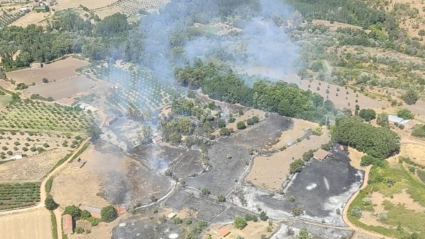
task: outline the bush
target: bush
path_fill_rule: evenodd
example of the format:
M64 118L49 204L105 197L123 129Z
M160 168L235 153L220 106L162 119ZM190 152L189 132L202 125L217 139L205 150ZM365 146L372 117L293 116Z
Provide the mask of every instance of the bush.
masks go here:
M259 117L255 116L254 117L253 115L252 120L254 124L259 123Z
M263 210L260 214L260 216L259 216L262 221L267 221L269 217L267 215Z
M220 136L228 136L232 133L231 132L229 129L225 128L221 128L219 132Z
M425 138L425 125L421 124L419 125L417 125L413 127L411 135L415 137L424 138Z
M303 160L299 159L298 159L294 161L290 164L290 170L289 170L291 174L298 173L296 172L301 172L302 168L304 165L304 164Z
M77 227L76 226L75 231L77 234L81 234L85 232L85 230L81 227Z
M227 125L226 124L225 120L221 119L219 120L218 121L218 126L219 128L223 128Z
M314 154L314 150L310 150L306 152L303 154L303 160L306 161L310 160L313 156Z
M237 129L241 130L246 128L246 126L244 122L243 121L239 121L237 124Z
M111 205L103 208L102 207L101 213L101 217L102 221L107 222L111 222L117 218L118 216L116 208Z
M397 116L404 119L414 119L414 115L410 110L403 108L405 109L401 109L397 112Z
M52 186L53 182L53 178L51 176L46 182L45 187L45 191L48 193L50 193Z
M247 226L247 223L244 218L240 217L236 217L234 220L234 227L241 230Z
M362 214L362 211L360 207L359 206L355 206L350 212L350 214L351 216L360 218Z
M44 78L42 79L43 83L48 83L50 81L46 78Z
M253 122L252 118L249 118L247 121L248 126L249 125L253 125L254 124L254 120Z
M58 206L58 204L56 203L51 195L48 195L45 200L45 207L49 210L55 210Z
M419 96L417 92L412 89L408 89L405 94L401 96L401 98L406 104L411 105L415 104L419 98Z
M257 222L258 220L257 216L249 214L246 214L245 217L244 217L247 222L250 221Z
M384 164L383 160L367 155L366 155L361 158L361 160L360 165L363 166L375 165L378 166L383 166Z
M359 117L363 118L364 120L368 122L376 118L376 112L372 109L361 109L359 113Z
M83 219L87 219L91 217L91 215L89 211L85 210L84 209L81 213L81 218Z

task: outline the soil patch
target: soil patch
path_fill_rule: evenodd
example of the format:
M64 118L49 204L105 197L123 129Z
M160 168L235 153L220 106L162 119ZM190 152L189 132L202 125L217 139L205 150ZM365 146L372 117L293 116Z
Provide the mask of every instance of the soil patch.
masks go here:
M14 80L18 83L24 83L28 85L33 83L37 84L45 84L41 81L45 78L52 82L71 77L79 75L75 70L80 67L87 66L89 62L71 57L49 64L45 64L42 68L30 68L9 72L7 73L7 77Z

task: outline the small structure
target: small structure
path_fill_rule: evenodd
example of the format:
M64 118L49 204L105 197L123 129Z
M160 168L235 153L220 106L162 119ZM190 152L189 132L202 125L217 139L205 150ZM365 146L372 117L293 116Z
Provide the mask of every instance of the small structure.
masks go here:
M76 100L72 98L63 98L58 100L57 99L56 103L63 106L67 106L71 107L75 104Z
M26 12L30 10L26 7L21 7L20 10L22 12Z
M154 144L157 144L163 142L163 137L161 136L157 136L152 139L152 140Z
M116 208L118 215L122 215L126 213L127 211L125 207L123 206L116 206Z
M230 233L229 229L224 225L222 226L214 226L212 227L212 231L217 234L222 238L223 238L229 235Z
M83 159L79 158L75 160L71 163L69 165L70 168L74 168L79 169L83 167L87 162L86 160L81 160Z
M92 112L96 112L97 110L98 109L88 104L84 103L80 103L79 106L80 108L87 112L90 110Z
M317 150L314 154L313 157L313 158L318 159L316 160L323 161L329 154L329 152L322 149Z
M63 232L66 234L72 234L73 232L73 220L71 215L67 214L65 214L65 216L64 214L62 218L63 228Z
M82 210L86 210L90 213L92 217L101 218L101 208L96 207L87 205L86 206L82 206L81 208Z
M388 118L389 122L395 124L401 124L403 125L407 124L410 120L406 120L402 118L398 117L394 115L389 115Z
M109 126L111 125L119 119L115 116L113 115L108 115L106 118L106 122L105 120L106 125L110 125Z
M18 160L23 158L23 154L20 152L15 152L14 155L7 159L8 160Z
M344 151L344 146L342 145L340 145L340 150L343 151Z
M173 212L167 215L167 217L168 219L172 219L177 216L177 214Z
M404 125L409 129L410 129L417 125L418 123L418 122L414 120L410 120Z

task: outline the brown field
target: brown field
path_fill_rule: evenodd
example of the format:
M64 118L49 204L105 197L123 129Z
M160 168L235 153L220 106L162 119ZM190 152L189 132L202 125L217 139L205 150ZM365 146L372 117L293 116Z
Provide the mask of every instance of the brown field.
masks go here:
M236 228L231 224L230 224L226 226L227 228L230 232L226 238L230 239L245 238L262 238L262 235L265 235L265 238L269 238L271 236L272 232L267 232L268 222L258 221L260 222L248 222L247 226L244 229L240 230ZM211 235L211 239L220 239L222 238L212 231L212 229L208 229L205 234L206 235ZM278 225L273 224L272 228Z
M168 0L123 0L114 4L103 7L97 8L95 9L95 13L101 18L111 15L117 12L120 12L125 14L128 16L137 15L139 10L144 9L149 12L149 11L153 11L163 4L164 4L170 1Z
M265 117L266 112L256 109L251 109L244 113L245 114L241 116L234 121L236 122L230 123L227 126L226 124L226 128L231 129L232 129L236 132L240 130L237 129L237 123L240 121L244 121L248 128L251 127L246 124L247 119L254 117L252 116L257 116L261 122ZM212 134L218 136L220 130L217 130ZM216 112L212 112L213 114Z
M25 27L31 24L34 24L39 26L41 25L43 26L47 24L47 23L46 19L50 17L51 15L52 14L48 12L46 13L38 13L34 11L32 11L11 24L9 25L21 27Z
M70 97L76 94L87 91L95 86L95 82L83 75L78 75L80 76L75 76L58 81L45 84L42 83L33 87L31 87L25 90L25 95L29 96L33 94L39 94L45 97L51 97L56 100L64 98Z
M271 156L262 156L256 157L251 170L245 179L245 181L253 184L258 187L275 190L279 189L286 180L289 175L289 166L294 159L302 158L303 153L312 149L318 149L323 144L329 141L329 137L326 133L321 136L311 136L309 140L306 139L289 147L285 150L274 154Z
M9 72L7 73L7 77L14 80L18 83L24 83L29 85L33 83L39 84L43 84L42 81L43 78L47 78L51 82L79 75L75 70L80 67L87 66L89 62L70 57L50 64L46 64L43 68L30 68Z
M294 142L299 138L303 137L305 134L307 129L309 129L313 130L319 126L318 124L303 120L293 118L294 125L293 128L288 131L283 131L281 136L279 140L272 148L276 149L280 149L284 146L288 146L288 144L292 144Z
M425 159L424 155L425 149L425 145L419 144L415 144L411 143L413 144L402 144L401 147L399 156L409 157L414 162L425 166Z
M57 5L53 6L52 8L53 8L57 11L63 10L71 8L77 8L81 5L82 5L90 9L94 9L104 7L115 2L117 2L117 0L89 0L91 1L83 0L60 0Z
M51 169L55 164L69 152L68 150L60 149L54 149L35 156L29 158L25 158L5 163L0 165L0 182L13 182L40 181Z
M115 156L108 154L102 154L95 150L93 144L87 148L87 150L80 156L83 160L87 160L86 165L79 169L68 167L55 177L51 193L55 199L55 201L64 207L72 204L77 205L82 204L91 205L99 207L103 207L109 205L107 201L97 195L101 190L100 185L102 181L102 177L106 177L107 172L116 165L110 162ZM120 170L118 167L116 170Z
M41 208L21 213L3 216L0 216L0 231L2 238L13 239L47 239L52 238L51 227L51 222L50 215L49 211L44 208Z

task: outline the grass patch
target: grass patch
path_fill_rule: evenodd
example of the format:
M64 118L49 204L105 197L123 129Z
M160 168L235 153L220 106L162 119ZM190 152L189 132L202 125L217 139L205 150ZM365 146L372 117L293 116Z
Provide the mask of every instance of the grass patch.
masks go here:
M50 211L51 216L52 230L52 238L54 239L58 239L57 226L57 220L55 215L53 211Z
M359 207L363 211L370 211L370 205L364 205L362 200L374 192L378 192L388 197L406 190L412 199L425 207L425 185L420 182L400 164L399 164L392 168L387 164L382 167L374 166L370 170L368 185L365 189L361 190L358 195L349 206L347 218L355 225L367 230L379 233L386 236L398 238L408 236L412 233L416 232L425 235L425 225L423 222L425 219L425 214L416 212L412 210L408 210L402 205L395 205L385 199L382 204L388 212L388 220L382 222L382 223L391 227L390 229L382 226L373 226L364 224L358 220L361 219L350 213L355 207Z
M40 201L40 182L29 182L21 184L20 183L12 184L0 184L0 210L7 210L24 207L32 206L36 204L36 203Z
M12 101L12 97L9 95L0 95L0 107L2 107L6 106Z
M82 153L87 149L90 144L90 142L87 142L72 158L70 161L70 163L74 161L75 159L81 155L81 153Z
M49 194L51 190L53 182L53 177L50 177L47 181L45 185L45 190L47 194Z
M417 174L420 179L424 184L425 182L425 171L421 170L417 170Z

